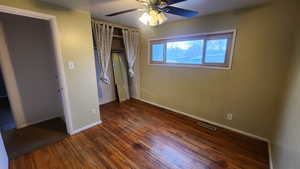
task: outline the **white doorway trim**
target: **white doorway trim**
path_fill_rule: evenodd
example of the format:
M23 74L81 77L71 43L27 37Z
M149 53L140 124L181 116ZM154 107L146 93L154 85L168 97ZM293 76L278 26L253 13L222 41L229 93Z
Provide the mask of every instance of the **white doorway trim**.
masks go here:
M69 132L70 136L73 131L73 127L71 111L70 102L68 91L68 90L64 68L63 56L62 56L58 30L57 21L55 16L36 12L31 11L17 8L10 7L8 6L0 5L0 12L5 13L34 18L49 21L51 29L52 37L54 45L55 57L56 64L58 74L58 78L60 89L60 90L62 97L63 108L68 134ZM21 111L22 113L22 106L18 96L18 94L16 99L14 94L8 91L9 97L13 97L9 100L17 100L17 102L12 102L11 105L13 111ZM4 52L0 53L0 63L6 70L7 71L3 70L3 74L8 73L12 71L12 66L7 70L8 65L3 63L4 59L3 60L4 57L8 58L9 54L6 45L4 45L4 50L6 47L6 52ZM5 37L4 36L0 36L2 41L6 39L1 38L1 37ZM0 33L3 32L2 27ZM5 79L7 76L3 75ZM11 80L15 80L16 79L9 79ZM14 82L16 86L16 81ZM3 45L2 48L3 50Z

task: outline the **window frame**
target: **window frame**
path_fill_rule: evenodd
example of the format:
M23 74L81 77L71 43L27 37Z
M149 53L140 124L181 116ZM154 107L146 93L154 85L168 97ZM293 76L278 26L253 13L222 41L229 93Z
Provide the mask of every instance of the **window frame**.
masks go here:
M159 66L183 67L200 68L219 69L223 69L228 70L232 68L232 59L234 50L236 35L236 31L237 30L233 29L232 30L218 31L220 32L203 33L186 35L169 37L165 38L155 39L149 39L148 42L148 65ZM202 62L201 64L197 64L175 63L168 63L166 62L167 50L167 43L170 42L183 41L187 41L189 40L204 40L204 44ZM206 43L207 40L220 39L223 37L227 39L228 39L226 54L225 59L225 63L205 63ZM162 62L158 62L152 61L152 45L154 45L155 44L163 44L164 46L164 53L163 60Z

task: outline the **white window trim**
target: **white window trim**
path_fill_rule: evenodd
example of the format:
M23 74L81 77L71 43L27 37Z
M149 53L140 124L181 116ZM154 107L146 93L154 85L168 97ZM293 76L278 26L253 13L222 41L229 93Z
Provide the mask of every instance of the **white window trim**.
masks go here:
M175 36L165 37L161 38L149 39L148 42L148 55L147 59L148 61L148 65L153 66L172 67L194 68L216 69L223 70L231 70L232 68L232 62L234 53L236 38L237 30L235 29L231 29L227 30L214 32L203 33L191 34ZM233 33L232 40L232 45L229 57L228 65L227 67L217 66L213 66L190 64L169 64L165 63L161 64L153 63L151 61L151 41L156 41L169 39L182 38L186 38L196 36L207 35L222 34L225 33Z

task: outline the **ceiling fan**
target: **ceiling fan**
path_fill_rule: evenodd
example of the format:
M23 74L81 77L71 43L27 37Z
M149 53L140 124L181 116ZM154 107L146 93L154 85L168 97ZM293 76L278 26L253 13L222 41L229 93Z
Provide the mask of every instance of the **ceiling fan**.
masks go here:
M164 23L167 19L167 17L163 14L166 13L182 16L183 17L190 18L198 15L198 12L196 11L189 10L176 7L169 5L172 5L181 2L186 1L188 0L136 0L144 6L143 8L135 8L113 13L107 15L105 16L110 17L136 11L145 11L145 12L139 19L141 22L147 25L151 26L155 26Z

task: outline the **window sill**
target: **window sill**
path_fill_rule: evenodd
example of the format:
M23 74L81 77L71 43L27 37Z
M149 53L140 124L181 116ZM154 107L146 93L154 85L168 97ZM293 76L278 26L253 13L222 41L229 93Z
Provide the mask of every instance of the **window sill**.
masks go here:
M214 66L198 65L190 65L186 64L188 65L180 64L158 64L148 63L148 66L154 66L167 67L171 67L186 68L192 68L207 69L225 70L231 70L231 66L226 67L218 66Z

